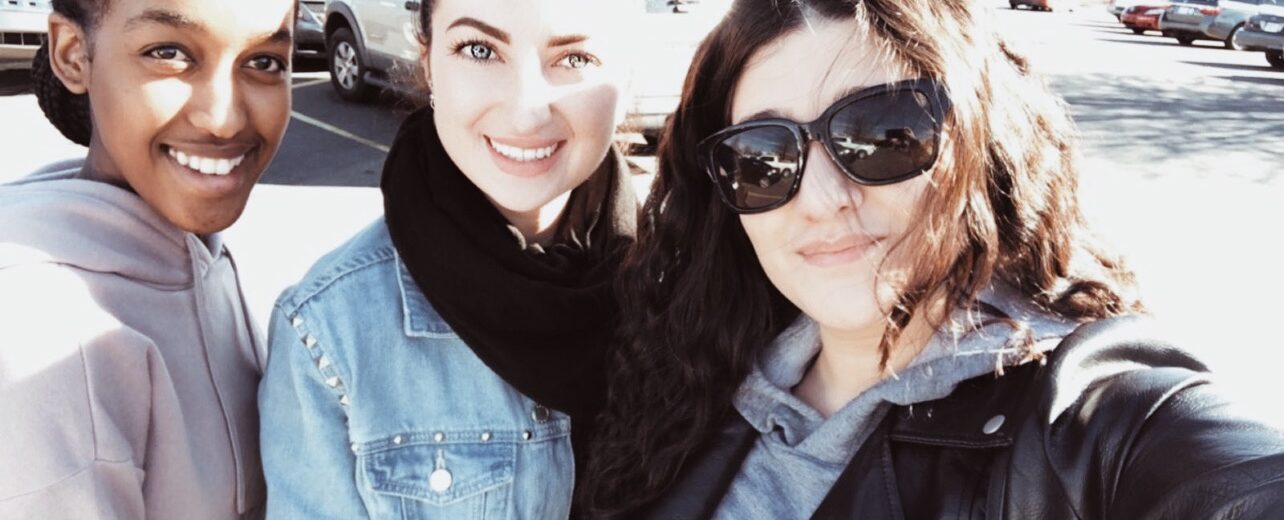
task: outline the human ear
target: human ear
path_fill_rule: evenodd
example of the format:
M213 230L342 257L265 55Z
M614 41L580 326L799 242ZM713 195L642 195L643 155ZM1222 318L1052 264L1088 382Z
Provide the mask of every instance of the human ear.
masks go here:
M58 13L52 13L49 18L48 36L49 56L52 71L72 94L85 94L88 90L90 71L90 49L85 30L78 24Z

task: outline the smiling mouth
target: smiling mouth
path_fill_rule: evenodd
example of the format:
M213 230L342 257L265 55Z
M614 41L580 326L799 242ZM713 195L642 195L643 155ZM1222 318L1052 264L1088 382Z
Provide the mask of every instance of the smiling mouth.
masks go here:
M539 148L524 148L503 144L488 138L486 140L492 149L500 155L511 160L518 162L530 162L550 157L556 152L560 145L560 142L547 146Z
M171 147L167 147L168 155L181 165L192 171L204 175L223 176L229 175L236 167L243 163L249 152L245 153L233 158L216 158L204 157L193 154L189 154Z

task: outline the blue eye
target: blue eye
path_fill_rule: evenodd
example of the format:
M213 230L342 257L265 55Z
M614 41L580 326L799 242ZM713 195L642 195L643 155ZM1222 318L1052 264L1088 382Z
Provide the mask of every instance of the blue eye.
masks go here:
M566 67L572 69L582 69L592 64L596 64L596 59L586 54L574 53L566 55L561 61L561 64Z
M495 53L490 47L482 43L467 43L462 48L466 53L469 58L480 61L488 61L494 59Z

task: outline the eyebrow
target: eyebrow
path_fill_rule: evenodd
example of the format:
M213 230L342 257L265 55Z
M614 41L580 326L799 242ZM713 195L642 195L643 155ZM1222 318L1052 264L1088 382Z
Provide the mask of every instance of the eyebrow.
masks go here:
M550 38L548 45L550 47L558 47L570 45L583 42L589 39L588 35L578 34L569 34L571 35L558 36Z
M496 27L471 17L462 17L451 23L446 29L449 30L461 26L471 27L480 31L506 44L510 43L510 37L508 33Z
M202 32L208 32L207 28L199 22L178 12L160 9L148 9L141 14L132 18L126 22L126 30L130 30L138 26L153 23L173 27L178 29ZM260 41L271 44L290 44L293 40L292 30L288 28L282 28L269 35L260 39Z
M749 122L764 119L788 119L775 109L766 109L753 114L740 122ZM878 86L879 85L855 85L841 92L831 100L830 105L831 106L838 101L853 95L861 91Z
M152 23L170 26L180 29L201 31L205 32L205 27L200 23L195 20L184 15L173 11L161 9L149 9L140 14L128 20L125 25L126 30L131 30L137 26Z

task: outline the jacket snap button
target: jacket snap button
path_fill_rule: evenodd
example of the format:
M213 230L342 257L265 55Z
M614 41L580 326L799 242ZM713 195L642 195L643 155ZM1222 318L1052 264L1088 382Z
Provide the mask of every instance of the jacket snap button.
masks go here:
M534 409L532 413L532 418L538 423L544 423L548 421L550 416L549 410L545 407L538 404Z
M429 485L431 490L435 492L440 493L447 491L453 483L453 476L449 470L443 469L436 469L429 475Z
M444 433L440 432L436 432L438 433L434 433L433 438L434 441L439 443L444 441L445 437Z
M999 414L989 419L982 427L982 432L987 435L996 433L1003 425L1006 419L1005 415Z

